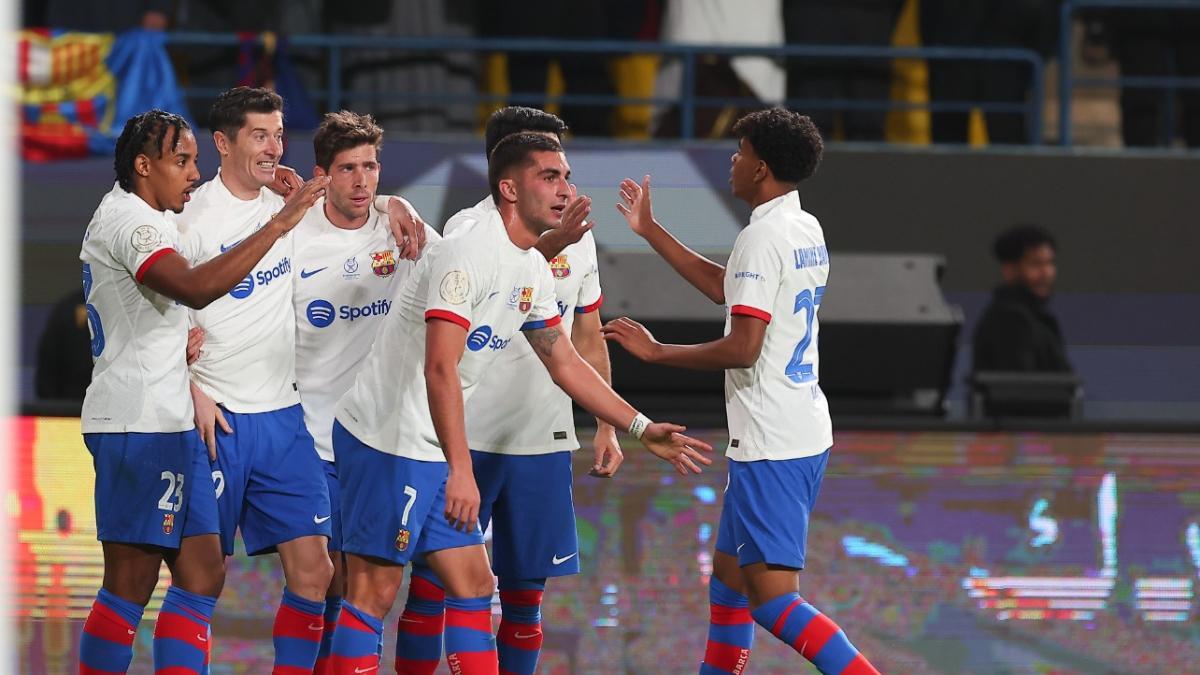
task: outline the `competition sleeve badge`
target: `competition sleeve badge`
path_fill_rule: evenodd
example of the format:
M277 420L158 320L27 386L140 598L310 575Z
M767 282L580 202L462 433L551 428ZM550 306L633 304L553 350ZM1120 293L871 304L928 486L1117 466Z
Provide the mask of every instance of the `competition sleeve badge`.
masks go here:
M555 279L563 279L569 277L571 273L570 264L566 255L560 255L553 258L549 263L552 274Z
M131 236L131 244L134 249L139 252L144 253L150 252L160 245L161 235L158 229L150 225L142 225L135 229Z
M380 251L370 253L372 260L372 270L375 275L379 277L385 278L390 276L395 272L396 266L394 255L391 249Z
M533 291L533 287L522 287L520 291L518 308L521 313L527 312L532 308Z
M460 305L467 301L469 290L469 281L465 272L458 270L453 270L446 273L441 282L439 287L439 291L441 298L451 305Z

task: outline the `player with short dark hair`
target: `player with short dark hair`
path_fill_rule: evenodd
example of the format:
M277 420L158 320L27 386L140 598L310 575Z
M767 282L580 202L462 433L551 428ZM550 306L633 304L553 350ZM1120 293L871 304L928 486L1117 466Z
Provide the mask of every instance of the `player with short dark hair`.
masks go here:
M490 115L485 127L485 157L490 158L493 150L500 141L510 135L523 132L543 133L552 136L561 142L569 128L563 120L554 114L535 108L520 106L508 106L497 110Z
M219 132L229 139L234 139L245 124L248 114L261 114L282 113L284 104L281 96L273 91L263 88L240 86L222 92L213 103L209 115L209 127L214 133Z
M215 492L204 448L195 430L186 363L187 307L202 308L231 290L299 219L305 209L322 193L324 180L307 183L288 207L282 209L237 249L194 268L177 252L180 236L167 212L180 213L199 178L196 141L187 122L180 116L154 109L129 119L117 141L114 166L118 183L102 200L87 228L80 256L94 370L80 417L84 441L94 460L96 520L104 555L104 581L84 627L80 645L80 673L124 673L130 665L135 632L165 560L174 579L166 594L154 634L155 669L200 673L209 661L208 622L224 581Z
M476 481L481 493L481 527L492 526L492 567L498 577L502 618L497 636L501 671L515 675L533 674L539 660L543 637L541 610L547 578L577 574L581 567L572 488L572 454L578 448L571 400L541 369L528 370L534 356L529 345L521 341L504 346L466 408L466 427ZM560 250L547 249L553 231L540 238L538 247L548 258L563 328L578 352L610 384L611 370L606 344L600 333L599 309L602 303L596 246L590 231ZM413 566L408 601L397 628L397 670L406 675L432 675L440 658L443 597L437 581L418 560ZM522 151L520 147L505 142L495 154L490 153L505 132L533 132L553 143L566 125L554 115L530 108L507 107L491 115L485 133L494 171L510 160L500 155ZM610 477L624 460L613 426L597 419L592 475ZM442 231L446 237L474 236L474 228L498 212L497 201L490 197L452 216ZM492 193L499 194L498 175L492 175Z
M555 382L585 408L640 439L647 448L685 474L710 461L699 452L708 446L682 435L683 427L651 422L618 397L563 337L551 273L543 257L531 248L546 231L585 219L591 200L572 196L568 180L570 169L558 143L543 134L510 135L498 144L489 167L499 209L468 236L445 239L430 248L400 291L353 386L337 405L333 435L342 492L343 547L347 557L348 591L333 643L333 672L365 672L378 666L382 623L401 585L404 565L421 553L446 587L446 659L453 673L497 673L498 665L489 607L495 586L478 522L481 501L467 441L464 408L496 354L521 331Z
M414 268L414 262L402 259L385 215L372 208L383 167L379 157L384 133L371 116L342 111L326 114L312 140L317 164L313 174L331 177L326 197L307 213L292 235L295 242L294 268L300 276L294 281L293 302L296 320L296 377L306 425L312 434L322 462L331 500L329 549L335 572L325 597L324 632L314 674L328 674L330 650L345 588L345 568L341 542L340 494L331 435L335 403L348 390L367 355L382 322L393 307L393 295ZM430 242L441 238L431 227L426 234Z
M684 278L714 302L728 305L725 336L699 345L662 345L639 323L623 317L605 325L604 333L643 361L685 368L725 371L729 443L729 474L716 544L710 590L711 624L701 675L743 672L751 651L755 621L814 663L822 673L853 675L877 673L834 623L799 596L799 572L804 566L809 516L818 494L833 438L827 403L818 383L817 315L829 274L829 257L819 221L801 208L797 184L814 173L823 153L820 135L810 118L781 108L751 113L734 124L739 140L730 171L732 193L752 208L749 225L739 234L726 267L713 262L685 247L653 218L648 174L641 184L628 179L622 182L619 208L633 231L643 237Z

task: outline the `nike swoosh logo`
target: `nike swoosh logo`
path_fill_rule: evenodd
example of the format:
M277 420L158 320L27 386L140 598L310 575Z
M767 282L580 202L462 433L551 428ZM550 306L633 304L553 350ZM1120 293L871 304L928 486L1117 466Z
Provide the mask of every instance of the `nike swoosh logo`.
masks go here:
M495 296L498 295L498 291L494 291L489 295L487 299L490 299Z
M131 635L135 635L136 633L136 631L127 629L128 634Z
M313 523L317 524L321 524L330 519L331 518L330 514L324 517L318 517L314 515Z
M238 240L227 246L223 245L225 244L220 245L220 251L223 253L236 246L241 243L244 239L242 240Z
M540 633L536 633L524 634L519 632L515 632L513 636L517 639L529 639L539 637Z
M321 625L312 624L310 623L307 628L311 631L323 632L325 626Z
M354 673L357 674L366 673L378 670L378 666L373 666L366 668L362 668L356 667Z
M322 271L328 267L326 266L312 271L308 271L303 269L301 270L300 275L302 279L306 279Z
M578 553L577 552L562 558L560 558L555 554L552 559L553 565L559 565L575 557Z
M199 634L197 634L197 639L202 642L207 642L208 640L206 636L203 636Z
M419 623L417 624L423 623L422 621L408 618L402 614L399 620L404 623Z
M745 543L741 544L737 547L736 552L740 553L740 551L745 545Z

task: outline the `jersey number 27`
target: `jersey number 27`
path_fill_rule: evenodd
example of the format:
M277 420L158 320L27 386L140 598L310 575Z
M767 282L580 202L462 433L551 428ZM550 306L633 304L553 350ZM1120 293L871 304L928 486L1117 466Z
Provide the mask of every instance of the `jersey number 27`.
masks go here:
M817 376L813 371L813 363L804 361L804 355L808 348L814 341L813 326L818 307L821 303L826 286L821 286L814 289L804 289L796 295L793 313L806 312L804 335L795 347L792 357L784 371L788 378L797 383L804 383L817 380Z

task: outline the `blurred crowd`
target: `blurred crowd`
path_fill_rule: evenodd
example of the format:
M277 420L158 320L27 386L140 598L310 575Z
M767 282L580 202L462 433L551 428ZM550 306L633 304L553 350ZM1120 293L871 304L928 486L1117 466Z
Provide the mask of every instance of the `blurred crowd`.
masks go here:
M318 0L238 2L226 0L24 0L24 25L115 32L129 27L286 35L325 33L399 36L632 40L672 44L801 45L888 47L1018 48L1032 50L1048 60L1058 56L1060 0L578 0L567 3L530 3L513 0L366 0L350 4ZM829 139L858 141L1026 143L1030 139L1025 112L979 109L979 104L1021 104L1031 100L1029 64L1011 61L796 57L785 59L712 56L698 62L694 94L728 102L701 106L695 119L697 136L726 136L732 120L748 109L781 101L811 114ZM410 54L356 49L345 61L344 83L355 103L369 107L391 127L416 131L473 130L479 113L470 106L390 102L378 92L402 90L455 95L482 91L499 96L530 95L523 103L552 105L556 94L677 99L682 86L680 61L645 55L511 53L484 55L462 53ZM1106 9L1081 12L1084 57L1100 54L1117 62L1123 77L1200 76L1200 11ZM1128 85L1120 94L1121 136L1127 146L1158 146L1179 135L1191 146L1200 143L1200 89L1182 89L1176 94L1160 88ZM681 113L671 105L555 105L578 135L643 137L679 135ZM245 50L192 47L174 54L184 84L222 87L247 78L247 60L259 59L250 70L258 80L270 80L270 57ZM295 55L307 83L316 88L325 84L321 53ZM927 102L946 104L929 114L916 108Z

